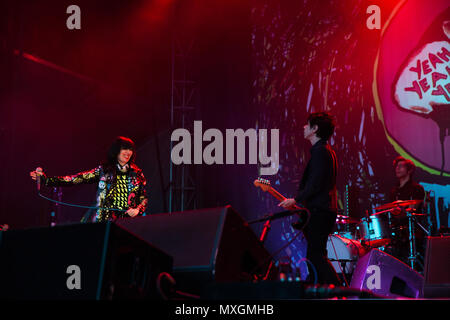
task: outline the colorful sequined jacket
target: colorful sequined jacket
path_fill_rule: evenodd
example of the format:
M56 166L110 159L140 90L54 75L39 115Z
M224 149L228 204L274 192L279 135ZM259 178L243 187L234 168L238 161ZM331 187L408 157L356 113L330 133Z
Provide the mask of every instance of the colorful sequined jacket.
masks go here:
M91 170L78 173L74 175L49 177L43 176L43 184L50 187L57 186L68 186L80 184L94 183L98 183L96 200L96 206L103 208L113 208L120 209L139 208L139 216L145 212L148 201L146 194L146 180L141 169L134 164L131 164L128 170L125 174L117 170L117 173L105 173L103 166L101 165ZM130 217L124 212L102 209L98 209L94 221L100 222L117 218L126 217Z

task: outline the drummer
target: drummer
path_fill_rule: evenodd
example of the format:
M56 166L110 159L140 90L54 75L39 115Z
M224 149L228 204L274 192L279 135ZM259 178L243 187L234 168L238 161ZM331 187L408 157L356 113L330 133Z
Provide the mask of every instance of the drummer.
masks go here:
M389 201L392 202L400 200L424 200L425 196L424 188L419 184L413 181L412 177L416 168L415 164L410 160L400 156L394 160L393 165L398 183L391 190L389 196ZM386 251L408 264L409 248L409 244L408 240L409 236L409 232L407 226L407 219L404 214L406 210L420 210L423 208L422 202L412 206L408 209L404 207L399 208L394 208L391 212L396 218L392 222L392 227L396 234L390 248L386 247ZM416 240L415 243L417 252L424 257L424 242L425 236L422 231L416 228L415 233Z
M398 183L391 189L389 197L389 202L393 202L399 200L424 200L425 194L424 188L419 184L413 181L412 177L416 168L415 164L412 161L401 156L399 156L394 160L393 165Z

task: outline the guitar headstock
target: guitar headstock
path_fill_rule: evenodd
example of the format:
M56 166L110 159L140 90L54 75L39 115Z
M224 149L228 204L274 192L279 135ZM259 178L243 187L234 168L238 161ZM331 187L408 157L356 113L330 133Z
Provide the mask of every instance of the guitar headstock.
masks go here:
M254 183L255 186L260 188L265 192L266 192L271 188L270 181L266 179L260 178L259 178L255 180Z

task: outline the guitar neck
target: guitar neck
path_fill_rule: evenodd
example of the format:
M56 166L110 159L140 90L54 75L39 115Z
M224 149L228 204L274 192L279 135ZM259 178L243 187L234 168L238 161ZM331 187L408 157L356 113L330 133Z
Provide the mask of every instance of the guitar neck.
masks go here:
M275 197L277 200L282 201L286 200L286 197L285 197L279 193L279 192L272 187L270 187L270 189L268 191L271 195Z
M277 200L282 201L286 200L287 198L285 197L272 187L270 187L270 189L268 191L271 195L275 197ZM294 205L290 210L295 210L300 209L300 207L296 205Z

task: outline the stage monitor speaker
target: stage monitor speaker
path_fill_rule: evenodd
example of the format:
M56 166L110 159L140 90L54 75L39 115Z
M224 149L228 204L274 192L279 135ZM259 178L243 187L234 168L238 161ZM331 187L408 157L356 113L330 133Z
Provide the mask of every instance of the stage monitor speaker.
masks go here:
M440 237L427 237L427 244L425 264L424 298L440 298L444 297L446 298L450 297L450 236L444 236Z
M56 226L51 228L35 228L24 230L13 230L0 233L0 298L9 299L45 300L50 299L82 299L86 300L158 298L156 287L156 278L160 272L171 272L173 262L171 257L162 251L111 222Z
M157 214L148 216L117 220L118 224L133 233L152 243L174 257L174 276L178 287L187 291L200 294L205 284L212 282L235 282L252 280L254 274L265 273L270 262L270 255L250 228L238 213L229 206L216 208L171 213Z
M361 290L368 290L378 295L389 297L402 297L419 298L423 296L422 292L423 284L423 276L399 260L377 249L373 249L358 260L357 265L353 274L350 287Z

